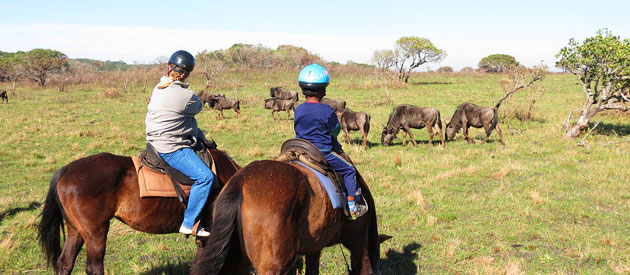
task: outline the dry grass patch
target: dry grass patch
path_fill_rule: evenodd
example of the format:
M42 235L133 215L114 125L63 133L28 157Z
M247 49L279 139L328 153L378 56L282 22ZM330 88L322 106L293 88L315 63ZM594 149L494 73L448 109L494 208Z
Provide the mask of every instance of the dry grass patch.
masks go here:
M461 240L457 239L454 240L446 243L445 251L444 252L445 256L451 258L455 256L456 252L461 244L462 243Z
M544 202L544 200L540 195L538 191L530 191L530 197L535 205L543 204Z
M505 270L504 274L507 275L521 275L526 273L522 271L521 270L521 263L517 261L512 261L508 263L507 263L504 269Z
M103 92L99 95L103 98L118 98L122 97L122 94L115 88L111 87L103 90Z
M502 169L496 173L492 174L491 177L497 180L503 179L502 178L510 173L511 169L509 168L504 168Z

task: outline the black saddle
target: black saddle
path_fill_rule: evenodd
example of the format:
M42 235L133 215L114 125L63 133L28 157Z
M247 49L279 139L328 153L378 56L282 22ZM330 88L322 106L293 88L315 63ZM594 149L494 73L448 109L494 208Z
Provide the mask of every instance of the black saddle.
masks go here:
M138 155L144 166L155 172L168 175L172 182L179 199L185 206L187 205L188 197L179 185L179 184L186 185L192 185L194 181L176 169L170 166L167 162L163 160L156 149L148 142L146 145L146 150L141 151ZM196 153L210 169L212 166L212 158L207 149L216 149L217 147L213 140L208 143L198 142L193 147L193 149ZM212 190L219 187L213 183Z

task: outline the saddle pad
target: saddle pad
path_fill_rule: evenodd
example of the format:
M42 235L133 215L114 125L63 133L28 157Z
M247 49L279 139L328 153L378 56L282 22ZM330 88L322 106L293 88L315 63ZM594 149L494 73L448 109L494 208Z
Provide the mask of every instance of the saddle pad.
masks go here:
M341 209L343 205L341 204L345 202L342 194L337 193L336 189L337 190L331 180L327 176L308 166L303 163L298 161L297 163L304 167L308 168L308 169L315 174L319 181L327 192L331 202L333 209Z
M178 197L171 180L168 175L158 173L144 167L139 157L131 156L137 173L140 193L140 197ZM191 185L185 185L179 184L183 191L189 196Z

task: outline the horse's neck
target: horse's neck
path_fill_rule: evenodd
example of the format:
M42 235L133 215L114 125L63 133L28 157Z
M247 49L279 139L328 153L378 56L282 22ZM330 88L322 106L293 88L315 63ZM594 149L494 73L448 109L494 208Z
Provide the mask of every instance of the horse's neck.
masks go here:
M211 155L216 166L217 172L220 176L224 175L227 177L221 180L226 183L233 174L240 169L240 166L230 157L224 152L220 150L214 149L210 149L209 151Z

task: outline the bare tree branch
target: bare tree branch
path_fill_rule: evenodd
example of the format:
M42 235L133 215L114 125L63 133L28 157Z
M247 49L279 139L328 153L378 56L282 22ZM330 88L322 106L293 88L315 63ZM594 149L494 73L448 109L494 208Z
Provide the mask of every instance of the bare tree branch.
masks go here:
M507 91L500 100L496 103L495 108L496 109L498 109L503 101L512 94L518 91L519 90L526 88L533 84L533 83L542 79L544 75L540 74L536 74L532 80L531 80L526 84L521 85L517 87L510 91Z
M590 130L582 139L578 144L578 146L583 146L585 145L584 141L590 134L600 123L600 121L598 121L594 126L594 127L590 129Z

